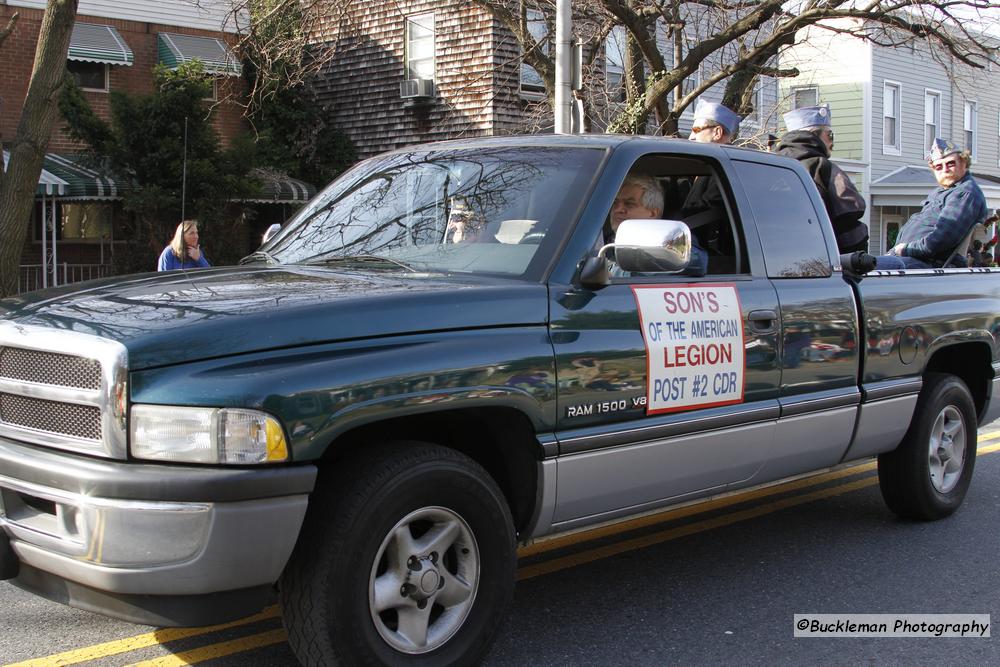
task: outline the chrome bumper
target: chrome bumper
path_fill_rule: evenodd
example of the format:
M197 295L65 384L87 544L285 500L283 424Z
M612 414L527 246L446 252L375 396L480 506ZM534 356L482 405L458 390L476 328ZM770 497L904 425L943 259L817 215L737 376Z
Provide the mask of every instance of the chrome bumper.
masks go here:
M161 595L192 595L247 588L275 583L290 556L303 521L315 471L311 466L278 470L206 470L187 467L103 462L105 481L86 474L93 462L0 440L0 528L9 536L11 548L21 564L98 590L116 594ZM159 477L159 489L146 486L141 498L107 497L137 488L128 478L131 474L146 482ZM32 456L50 463L58 457L62 468L50 471L53 483L46 484L35 475L41 466L32 465ZM252 497L264 488L270 497ZM170 482L185 479L187 487Z

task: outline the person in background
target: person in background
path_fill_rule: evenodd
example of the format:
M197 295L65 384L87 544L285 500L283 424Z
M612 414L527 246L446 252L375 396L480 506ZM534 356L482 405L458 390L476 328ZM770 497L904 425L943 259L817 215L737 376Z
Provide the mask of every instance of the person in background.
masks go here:
M702 247L722 252L719 243L722 223L728 219L723 196L719 182L715 175L701 175L693 178L690 182L690 188L683 200L678 216L690 227ZM696 105L693 124L689 140L701 143L730 144L739 125L740 118L738 114L720 103L706 102L699 99Z
M944 139L936 138L928 155L928 163L939 185L923 204L922 209L909 218L900 231L897 241L888 254L877 257L876 269L938 268L946 266L966 266L966 258L960 248L975 226L985 220L988 212L985 197L968 169L971 161L970 153L958 145Z
M826 105L799 108L783 115L787 131L780 139L773 152L799 160L810 174L818 188L833 226L839 253L867 251L869 235L867 226L861 221L866 209L865 200L843 170L829 159L834 143L830 110Z
M731 144L740 120L740 116L727 107L719 103L708 102L698 99L695 109L693 122L689 140L704 143Z
M977 239L973 241L968 252L968 266L975 267L982 267L986 265L983 250L983 242Z
M164 271L180 269L206 268L211 266L200 249L199 239L198 224L196 220L184 220L177 227L172 240L164 249L159 257L157 271Z

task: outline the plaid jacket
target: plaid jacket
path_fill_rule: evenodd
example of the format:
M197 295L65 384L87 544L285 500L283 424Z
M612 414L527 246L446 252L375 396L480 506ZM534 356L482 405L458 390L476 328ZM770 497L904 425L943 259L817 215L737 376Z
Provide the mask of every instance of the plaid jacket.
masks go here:
M982 222L987 216L986 198L970 174L968 173L951 188L938 187L924 202L922 210L912 216L903 227L896 242L907 244L901 255L916 258L938 267L945 264L962 241L977 224Z

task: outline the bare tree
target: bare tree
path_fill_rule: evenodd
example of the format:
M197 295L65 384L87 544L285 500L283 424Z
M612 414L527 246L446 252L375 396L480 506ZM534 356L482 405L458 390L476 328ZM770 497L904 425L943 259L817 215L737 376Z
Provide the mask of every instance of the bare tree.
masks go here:
M611 31L620 26L626 33L623 64L624 108L618 108L592 99L584 101L586 109L613 108L616 114L607 125L610 131L641 132L652 117L657 133L676 134L679 116L697 97L715 85L725 82L723 102L744 116L753 111L753 90L761 77L797 77L797 69L776 67L781 52L795 44L804 28L815 26L891 47L916 39L928 42L939 54L972 68L982 68L996 59L994 44L986 37L987 27L997 25L995 0L723 0L576 0L574 4L574 29L593 65ZM473 0L493 13L521 45L523 61L538 71L551 101L554 96L554 53L528 31L528 11L541 11L550 17L554 11L553 0ZM592 98L604 78L598 67L592 67L592 80L587 92ZM861 19L851 24L830 21L845 18Z
M0 297L16 294L21 253L30 223L32 209L46 149L58 115L58 98L66 77L66 59L78 4L78 0L48 0L41 26L28 91L24 102L6 170L0 164ZM15 15L0 34L0 50L8 36L17 29Z
M240 58L251 70L248 80L250 88L245 98L246 116L251 118L262 105L280 91L298 87L308 82L334 55L332 47L316 40L329 26L336 25L341 30L350 25L350 0L230 0L227 22L235 29L237 42L235 48Z

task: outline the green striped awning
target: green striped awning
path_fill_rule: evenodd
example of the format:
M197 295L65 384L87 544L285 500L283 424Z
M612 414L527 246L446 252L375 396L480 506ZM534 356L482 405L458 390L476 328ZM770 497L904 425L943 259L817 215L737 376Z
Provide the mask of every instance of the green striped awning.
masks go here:
M103 200L120 199L124 191L128 189L127 184L118 183L111 176L99 172L85 165L79 157L48 153L45 157L43 168L64 181L66 186L62 195L62 199L91 200Z
M69 184L64 180L55 175L43 168L40 174L35 196L37 197L54 196L60 196L64 195ZM5 172L11 155L5 149L2 153L3 165Z
M221 39L171 33L158 33L157 38L158 56L159 62L172 69L177 68L180 64L194 60L201 60L206 73L229 76L237 76L241 74L241 66L235 55Z
M256 194L243 200L247 202L264 203L301 204L307 202L315 196L317 190L313 185L274 171L257 168L250 173L260 184Z
M71 60L131 66L134 60L133 53L120 34L114 27L106 25L85 23L74 23L67 59Z

